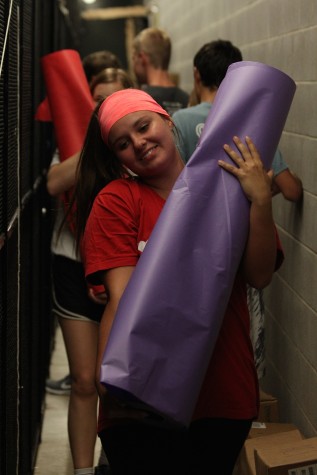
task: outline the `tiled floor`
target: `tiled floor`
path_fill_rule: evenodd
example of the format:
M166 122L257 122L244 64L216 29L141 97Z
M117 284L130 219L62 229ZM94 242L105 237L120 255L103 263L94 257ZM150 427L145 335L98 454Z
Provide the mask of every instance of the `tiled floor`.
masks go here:
M35 470L33 475L73 475L73 469L68 441L67 428L67 424L68 396L46 394L44 419L42 433L42 440L39 446ZM50 372L51 379L59 379L65 376L68 372L68 365L63 341L59 326L56 332L55 348L52 357ZM97 439L96 446L96 453L95 460L98 460L100 449L100 443Z

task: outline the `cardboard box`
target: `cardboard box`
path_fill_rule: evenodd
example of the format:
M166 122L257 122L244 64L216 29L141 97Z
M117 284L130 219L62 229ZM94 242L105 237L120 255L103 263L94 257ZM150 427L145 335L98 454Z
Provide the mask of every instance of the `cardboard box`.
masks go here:
M274 423L260 422L256 421L252 423L252 426L248 435L248 439L253 438L272 435L273 434L295 430L298 428L294 424L286 423Z
M302 434L296 429L280 432L265 436L261 436L248 439L245 442L239 457L239 467L240 475L256 475L255 451L262 448L266 448L279 447L284 445L288 445L293 442L298 441L302 439Z
M260 405L258 419L256 419L260 422L279 422L278 403L277 398L267 393L260 389Z
M315 475L317 472L317 437L293 441L291 441L285 445L285 444L268 447L260 447L256 449L255 453L256 475Z

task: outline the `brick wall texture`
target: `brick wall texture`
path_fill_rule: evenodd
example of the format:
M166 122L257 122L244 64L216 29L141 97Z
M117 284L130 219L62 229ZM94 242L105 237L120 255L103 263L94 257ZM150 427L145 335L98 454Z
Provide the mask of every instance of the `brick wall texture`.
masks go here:
M192 59L197 50L205 43L218 38L230 40L241 49L245 60L262 62L278 68L291 76L297 84L297 90L280 143L280 149L289 167L302 178L304 190L303 202L295 204L287 201L281 196L274 197L274 216L285 252L285 262L265 292L266 318L266 341L267 373L262 382L262 387L276 396L279 401L280 421L295 423L306 437L317 436L317 409L316 405L317 381L317 156L317 0L157 0L146 4L158 6L158 13L152 16L151 24L156 25L166 30L172 38L173 49L170 71L179 75L181 87L190 92L192 88Z

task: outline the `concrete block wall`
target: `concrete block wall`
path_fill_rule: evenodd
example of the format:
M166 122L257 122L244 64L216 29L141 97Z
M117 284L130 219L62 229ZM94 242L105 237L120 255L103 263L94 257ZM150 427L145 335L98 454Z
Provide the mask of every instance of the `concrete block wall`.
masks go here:
M296 204L288 202L280 196L274 197L274 216L285 252L286 259L280 271L276 273L270 286L265 290L267 374L262 382L262 388L278 397L281 422L291 422L297 425L306 437L317 435L317 246L317 56L315 47L317 43L317 0L195 0L157 0L144 3L148 5L157 5L159 12L152 20L171 35L173 46L171 71L179 74L181 87L190 92L192 88L192 59L197 50L205 43L218 38L229 39L241 49L245 60L258 61L271 65L287 73L296 81L297 89L280 144L281 151L290 168L302 178L304 189L303 202Z

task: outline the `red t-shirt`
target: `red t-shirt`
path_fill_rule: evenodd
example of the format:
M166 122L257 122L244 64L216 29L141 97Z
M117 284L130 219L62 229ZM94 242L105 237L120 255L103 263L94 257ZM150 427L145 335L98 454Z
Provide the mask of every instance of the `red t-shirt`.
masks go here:
M87 223L83 243L83 248L86 276L92 283L99 283L98 272L121 266L136 265L140 256L164 205L165 201L151 189L135 180L121 179L108 184L97 196ZM208 417L220 417L232 419L249 419L256 418L258 411L258 383L250 335L250 326L246 292L246 283L238 271L232 292L217 341L200 393L194 413L193 419ZM105 426L106 422L100 413L99 424L100 431Z
M147 186L143 185L132 179L118 179L107 185L97 196L86 225L82 247L86 278L92 283L100 284L98 272L113 268L125 266L135 266L141 254L166 201Z

